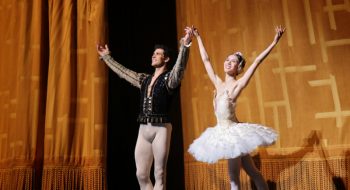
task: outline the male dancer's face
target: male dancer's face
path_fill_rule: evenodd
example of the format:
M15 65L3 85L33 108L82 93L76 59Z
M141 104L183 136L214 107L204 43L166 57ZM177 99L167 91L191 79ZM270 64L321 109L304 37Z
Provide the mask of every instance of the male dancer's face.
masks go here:
M160 48L157 49L156 48L152 56L152 63L151 65L156 68L158 68L164 66L169 59L168 57L165 57L164 52L164 50Z

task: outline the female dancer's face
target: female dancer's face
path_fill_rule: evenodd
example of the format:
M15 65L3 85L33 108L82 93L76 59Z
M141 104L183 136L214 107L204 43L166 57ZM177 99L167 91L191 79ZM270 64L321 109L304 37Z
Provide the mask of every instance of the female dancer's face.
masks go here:
M224 69L225 73L229 74L230 75L236 75L237 73L239 62L238 64L238 59L236 55L233 54L228 56L224 63Z

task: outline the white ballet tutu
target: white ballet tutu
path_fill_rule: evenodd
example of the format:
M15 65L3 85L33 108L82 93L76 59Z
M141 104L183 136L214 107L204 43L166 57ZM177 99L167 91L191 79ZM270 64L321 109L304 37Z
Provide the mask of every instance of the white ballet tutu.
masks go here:
M207 128L200 136L199 138L195 139L187 151L192 154L196 160L209 163L214 163L221 159L229 159L248 154L255 150L259 146L265 146L273 144L276 140L278 135L276 131L271 128L257 124L249 123L233 123L223 126L217 125L214 127Z

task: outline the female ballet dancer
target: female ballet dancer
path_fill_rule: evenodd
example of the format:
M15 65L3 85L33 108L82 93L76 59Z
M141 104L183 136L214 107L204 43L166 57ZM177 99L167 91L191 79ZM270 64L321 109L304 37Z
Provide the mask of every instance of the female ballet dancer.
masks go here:
M218 124L216 126L207 128L190 146L188 150L196 160L209 163L214 163L221 159L228 159L228 169L230 178L231 190L241 189L239 180L241 164L243 168L251 178L258 189L268 189L267 184L262 175L256 167L249 153L250 153L259 146L265 146L270 145L276 141L278 135L273 129L259 124L239 122L235 114L236 102L243 89L247 86L256 69L273 49L283 35L285 28L279 26L275 28L276 33L273 41L255 60L239 80L237 77L241 72L242 74L245 63L242 53L237 52L228 56L224 63L225 79L223 82L214 71L198 31L195 27L192 29L198 43L201 57L205 68L211 81L215 86L214 109Z

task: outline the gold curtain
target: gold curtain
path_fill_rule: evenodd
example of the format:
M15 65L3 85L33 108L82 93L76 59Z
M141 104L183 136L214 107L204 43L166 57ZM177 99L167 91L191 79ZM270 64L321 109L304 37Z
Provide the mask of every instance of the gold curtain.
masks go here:
M195 0L191 1L179 0L177 4L177 18L178 32L183 33L184 26L194 24L199 30L216 72L223 78L223 63L227 55L236 51L241 51L247 59L247 68L251 64L254 58L272 42L274 34L274 26L283 25L288 29L281 41L259 68L238 101L237 116L242 121L265 124L277 130L280 136L276 144L267 148L261 148L252 154L259 167L269 184L277 189L333 189L346 186L350 188L350 103L349 99L350 85L348 84L350 67L350 6L348 1L340 0L333 1L285 0ZM212 94L213 88L202 65L197 43L193 42L189 63L181 89L181 101L185 150L207 127L216 125L216 121L212 105ZM197 162L185 151L185 176L186 190L229 189L229 180L226 161L211 165ZM243 171L241 175L242 189L251 189L249 177Z
M0 106L0 189L34 189L40 187L44 189L106 189L105 163L106 149L107 75L105 66L99 62L95 47L97 42L105 42L106 35L105 10L105 1L87 0L51 0L47 1L3 0L0 4Z

